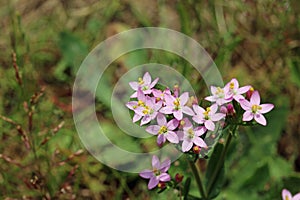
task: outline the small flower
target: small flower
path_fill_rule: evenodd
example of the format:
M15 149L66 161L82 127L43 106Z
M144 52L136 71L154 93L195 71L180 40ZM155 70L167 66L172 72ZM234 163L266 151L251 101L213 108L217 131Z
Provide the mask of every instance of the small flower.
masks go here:
M144 105L137 108L136 108L135 112L139 115L143 117L141 121L141 126L146 124L150 122L151 120L155 119L157 115L159 110L162 106L162 103L160 102L155 103L155 98L153 97L146 96L146 100L144 103Z
M183 137L182 150L184 152L186 152L190 150L193 146L193 144L197 145L198 146L206 148L207 146L203 139L200 136L204 134L206 131L207 130L203 127L199 127L195 128L194 129L192 125L190 125L188 126L183 127L183 132L177 132L180 134L184 133L183 134L182 139ZM180 138L182 137L180 136L179 136Z
M138 81L136 82L129 82L129 84L133 90L137 91L140 88L143 92L145 94L151 94L152 92L151 88L152 89L155 86L159 79L160 78L156 78L152 83L151 81L152 79L149 73L150 72L146 72L143 77L144 78L138 78ZM133 98L137 97L137 92L136 92L130 96Z
M294 196L292 196L291 192L286 189L283 189L282 192L282 200L300 200L300 193L298 193Z
M155 98L156 98L156 102L162 101L164 106L165 104L165 96L166 94L171 95L171 93L170 89L166 88L168 89L166 89L163 91L156 89L152 89L152 93Z
M274 105L272 104L260 104L260 96L258 92L259 91L254 91L250 99L250 103L248 100L244 99L243 98L240 102L241 107L246 111L243 115L243 121L250 121L254 118L256 122L260 124L265 126L267 123L265 117L261 114L264 114L270 111L274 108Z
M225 93L223 88L219 87L211 86L211 93L212 95L205 98L206 100L211 102L215 102L220 106L231 101L232 100L225 99Z
M222 113L216 113L218 108L217 104L213 104L211 107L207 107L206 110L204 109L198 105L193 105L193 108L196 114L196 115L193 116L193 121L194 121L199 124L204 124L207 129L211 131L215 130L215 126L214 122L218 121L225 117L226 115Z
M228 105L227 103L227 114L230 115L234 115L235 114L235 110L233 104L229 103Z
M250 100L251 97L254 91L254 89L252 86L246 93L246 99L249 100Z
M137 112L140 107L144 107L145 105L146 99L147 99L143 92L142 93L141 89L138 89L137 94L137 100L139 101L131 101L127 103L126 104L126 105L129 109L134 111L135 113L133 117L133 121L134 123L138 121L142 118L142 115L139 115Z
M157 116L157 121L158 125L152 125L146 128L146 131L154 135L158 135L157 140L157 144L160 146L168 140L169 142L174 143L178 143L179 141L177 134L172 130L176 129L178 127L179 121L175 119L173 119L168 122L167 122L166 118L163 114L159 113Z
M166 106L161 109L160 112L164 114L173 114L174 116L177 120L181 120L183 117L183 113L187 114L188 115L194 115L194 113L192 109L184 105L187 103L189 96L188 97L188 92L184 92L180 97L175 98L174 96L170 95L165 95Z
M224 88L225 95L225 99L230 100L234 99L235 100L238 102L240 102L240 99L244 99L244 96L241 95L245 93L252 87L250 86L244 86L240 88L239 89L239 84L237 80L237 79L233 78L229 83L228 82Z
M154 155L152 158L152 170L146 169L139 173L139 174L142 178L149 179L148 188L150 190L156 187L159 183L160 182L166 182L171 180L171 178L169 174L167 172L170 167L171 162L170 159L167 159L163 162L161 164L157 156Z

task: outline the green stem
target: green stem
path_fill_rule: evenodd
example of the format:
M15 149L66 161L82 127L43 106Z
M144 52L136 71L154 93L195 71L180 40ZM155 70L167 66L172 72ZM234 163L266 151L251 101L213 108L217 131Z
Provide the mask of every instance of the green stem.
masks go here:
M231 141L232 137L237 129L238 125L234 125L232 131L229 131L229 133L225 143L225 147L224 147L219 160L216 166L212 176L208 183L206 196L208 197L212 189L218 175L224 163L226 154L228 150L229 145Z
M198 188L199 191L201 195L201 197L206 198L204 188L202 184L202 183L199 171L197 168L196 164L192 161L188 161L190 167L193 173L196 180L196 181Z

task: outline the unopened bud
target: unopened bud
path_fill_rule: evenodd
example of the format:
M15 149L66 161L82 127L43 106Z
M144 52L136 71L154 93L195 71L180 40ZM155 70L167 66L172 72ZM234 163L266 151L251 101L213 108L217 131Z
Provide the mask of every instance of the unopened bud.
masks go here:
M175 181L178 183L182 182L182 181L184 177L182 174L178 173L175 175Z
M195 154L199 154L201 150L201 147L197 146L195 146L193 147L193 151Z
M227 107L227 114L230 115L234 115L235 113L234 106L232 104L228 104Z
M252 86L246 93L246 97L249 101L254 91L254 89Z
M157 186L158 188L163 189L167 186L166 185L164 182L159 182Z

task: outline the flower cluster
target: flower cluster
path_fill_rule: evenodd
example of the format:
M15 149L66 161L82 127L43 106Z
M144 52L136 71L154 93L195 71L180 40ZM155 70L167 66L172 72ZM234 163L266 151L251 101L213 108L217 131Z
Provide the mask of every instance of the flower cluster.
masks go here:
M262 115L273 109L273 104L260 104L260 94L250 86L239 87L238 81L233 79L223 87L211 86L211 96L206 97L205 100L212 102L211 106L205 108L198 105L198 101L194 97L190 97L188 92L184 92L180 94L180 89L177 85L172 92L169 88L159 89L163 87L158 84L158 77L153 82L149 73L147 71L142 78L138 78L138 81L129 83L134 92L131 96L131 100L125 105L134 112L133 119L134 124L140 120L140 126L147 125L146 131L153 135L157 135L157 142L158 146L162 146L167 141L171 143L180 145L182 152L192 152L198 154L203 149L208 147L204 139L206 131L214 131L217 123L225 120L226 116L230 117L234 116L237 108L235 105L244 110L242 117L242 122L246 123L253 120L262 125L267 125L266 118ZM153 157L152 162L153 170L141 172L140 176L150 179L148 187L150 190L162 182L170 181L170 177L166 175L169 165L164 164L160 165L157 157Z

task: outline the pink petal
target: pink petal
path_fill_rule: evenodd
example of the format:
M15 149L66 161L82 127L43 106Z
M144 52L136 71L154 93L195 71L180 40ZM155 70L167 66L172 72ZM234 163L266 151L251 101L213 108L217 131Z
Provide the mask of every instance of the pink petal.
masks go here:
M211 111L209 112L213 114L214 112L215 114L218 108L218 105L216 104L212 104L214 105L210 106Z
M134 91L138 90L139 85L138 82L129 82L130 87L134 90L136 90Z
M170 167L171 163L171 160L167 158L167 159L162 162L159 170L161 170L161 172L167 172Z
M199 137L194 137L193 142L197 145L201 147L207 147L207 146L203 139Z
M177 131L177 134L179 141L182 141L184 137L184 132L182 131Z
M154 97L158 97L161 98L161 96L162 92L160 90L156 89L152 89L152 92Z
M245 99L241 99L239 103L240 103L241 107L246 111L251 110L251 106L250 102Z
M196 127L194 130L196 136L200 136L204 134L207 130L205 126L198 126L200 127Z
M163 173L159 175L159 181L166 182L171 180L171 179L170 175L166 173Z
M260 96L258 91L254 91L250 99L251 106L252 105L260 105Z
M166 117L162 114L160 112L157 116L157 122L159 126L165 126L167 123Z
M246 111L243 115L243 121L251 121L253 119L254 115L251 111Z
M162 108L158 111L161 113L165 114L169 114L173 113L173 107L169 106L167 106Z
M155 155L153 155L152 160L152 167L158 169L160 168L160 163L159 158Z
M168 131L169 130L173 130L177 128L179 124L179 121L177 119L174 119L170 120L167 124Z
M292 200L292 196L290 192L286 189L283 189L282 192L282 200L288 200L286 199Z
M141 115L135 114L133 117L133 123L134 123L140 120L142 117Z
M159 179L155 176L151 178L150 179L150 180L148 184L148 189L150 190L154 188L158 185L159 181Z
M244 86L240 88L237 90L238 95L239 94L243 94L250 90L251 86Z
M135 92L129 97L132 98L137 98L137 92Z
M226 114L221 113L217 113L210 116L210 117L212 121L217 121L221 120L221 119L226 117Z
M151 81L151 77L149 73L150 72L146 72L143 77L144 84L150 85Z
M294 196L293 196L292 200L300 200L300 193L298 193Z
M270 111L274 108L274 105L272 104L263 104L259 105L263 108L260 110L260 113L266 113Z
M198 123L199 124L203 124L204 122L203 118L202 118L198 115L194 115L196 116L192 116L194 117L192 118L194 122Z
M187 102L189 98L189 96L188 92L184 92L179 98L180 100L180 105L184 106Z
M139 174L142 178L149 179L154 176L153 171L151 170L146 169L146 170L141 171Z
M205 100L212 102L215 102L216 100L215 96L207 96L209 97L205 97Z
M201 107L198 105L193 105L193 108L196 114L197 115L202 114L204 114L202 113L206 111Z
M211 89L211 93L214 94L216 93L217 89L218 88L214 86L210 86L212 87L209 89Z
M137 96L138 100L140 100L144 102L146 101L146 98L142 90L139 88L137 91Z
M158 111L162 106L162 101L158 101L160 102L155 103L153 107L154 109L154 110Z
M175 97L171 96L173 95L166 94L165 97L165 101L167 105L174 106L173 102L176 100Z
M127 103L126 102L126 107L132 110L134 110L133 106L137 106L137 104L138 106L137 101L131 101Z
M147 115L142 118L140 126L144 125L150 122L151 121L151 117L148 115Z
M245 99L245 97L239 94L234 95L233 97L236 101L240 103L240 100Z
M210 120L206 120L204 124L207 129L213 131L214 131L215 127L215 124Z
M157 144L160 146L166 142L166 138L164 134L160 134L159 136L158 134L157 140Z
M183 114L181 110L176 110L178 111L173 112L174 117L178 120L181 120L183 118Z
M150 125L152 126L148 126L145 130L149 133L155 135L157 135L160 129L160 126L156 125Z
M192 147L193 146L193 142L189 140L184 140L182 144L182 151L185 152L189 151Z
M176 145L179 141L178 136L174 133L176 132L170 131L168 131L168 133L166 135L167 140L172 143L176 143Z
M190 107L186 106L183 106L182 108L182 112L186 114L191 116L195 115L193 111Z
M157 83L159 79L160 78L156 78L150 85L150 88L153 88Z
M266 125L266 121L265 117L261 114L255 114L254 117L255 120L260 124L264 126Z
M233 78L231 81L233 84L234 82L234 89L238 88L239 87L239 83L238 83L237 79Z

